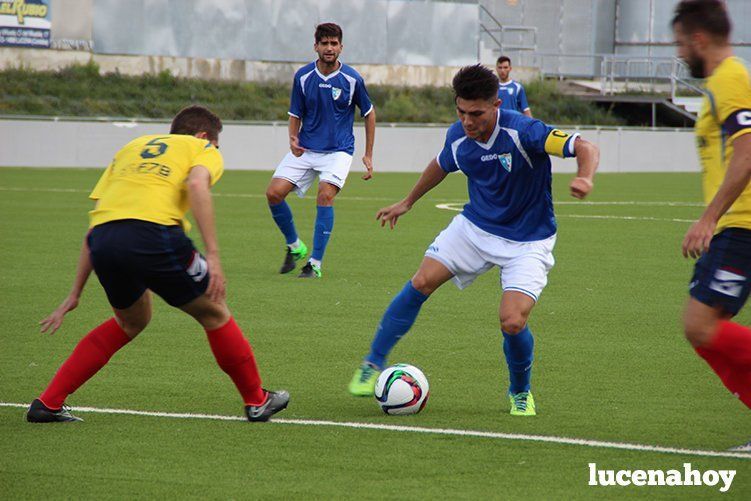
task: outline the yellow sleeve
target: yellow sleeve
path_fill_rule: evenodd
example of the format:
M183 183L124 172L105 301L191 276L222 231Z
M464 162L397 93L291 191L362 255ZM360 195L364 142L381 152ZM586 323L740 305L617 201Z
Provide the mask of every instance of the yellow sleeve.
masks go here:
M717 123L721 126L728 140L732 140L741 135L751 132L751 82L745 66L738 64L718 78L708 81L707 88L710 93L710 100Z
M212 187L220 179L223 173L223 158L220 152L214 146L209 144L196 156L191 167L200 165L206 168L210 174Z
M105 190L109 184L110 176L114 162L114 161L107 167L103 173L92 191L89 196L90 199L95 200L99 200Z

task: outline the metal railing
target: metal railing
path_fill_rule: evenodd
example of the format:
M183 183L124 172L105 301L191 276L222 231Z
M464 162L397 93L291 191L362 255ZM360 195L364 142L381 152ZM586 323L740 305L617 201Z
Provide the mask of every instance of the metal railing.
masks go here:
M581 54L569 54L532 52L515 54L518 59L518 65L531 67L539 69L541 78L577 78L598 80L601 94L613 94L619 92L631 92L672 93L675 78L679 82L688 80L688 72L684 64L676 57L652 57L597 53Z
M670 82L672 77L678 70L678 60L674 57L651 57L615 55L609 55L602 57L601 68L602 94L615 94L618 90L629 91L639 90L643 92L656 93L667 90L666 85ZM622 89L618 89L617 83L622 84Z
M487 25L482 22L479 23L480 29L480 34L487 34L496 46L493 50L497 53L504 54L508 51L537 51L537 27L517 25L503 25L483 4L478 4L481 14L484 14L489 20ZM514 40L510 41L512 34Z

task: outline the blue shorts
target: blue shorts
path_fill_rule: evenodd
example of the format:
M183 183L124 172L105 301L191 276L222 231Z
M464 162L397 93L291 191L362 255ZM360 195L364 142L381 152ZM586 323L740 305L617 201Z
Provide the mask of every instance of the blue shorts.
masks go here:
M702 303L712 307L719 307L725 312L733 316L738 313L745 303L751 290L751 283L749 279L751 275L751 230L739 228L728 228L715 235L710 244L709 251L697 260L694 272L690 285L690 295Z
M94 227L88 237L91 261L95 272L107 295L110 304L116 309L124 309L133 305L148 288L161 297L169 304L176 307L182 306L204 294L208 286L209 276L206 261L195 248L180 226L165 226L145 221L128 219L109 222Z

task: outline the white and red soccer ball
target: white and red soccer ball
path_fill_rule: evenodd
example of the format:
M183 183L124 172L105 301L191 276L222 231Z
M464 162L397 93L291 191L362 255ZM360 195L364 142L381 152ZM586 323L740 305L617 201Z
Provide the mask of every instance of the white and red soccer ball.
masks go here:
M380 407L386 414L395 415L404 415L415 414L421 411L427 402L429 395L429 385L427 379L421 370L414 366L407 364L397 364L387 368L379 375L375 387L375 397Z

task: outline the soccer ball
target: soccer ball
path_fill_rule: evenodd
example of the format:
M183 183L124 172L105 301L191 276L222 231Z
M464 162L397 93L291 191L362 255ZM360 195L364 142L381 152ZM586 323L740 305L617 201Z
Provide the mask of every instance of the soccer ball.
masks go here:
M421 370L414 366L406 364L396 364L384 370L378 378L375 387L375 397L382 410L387 414L394 415L405 415L416 414L424 408L429 396L429 385L427 379Z

